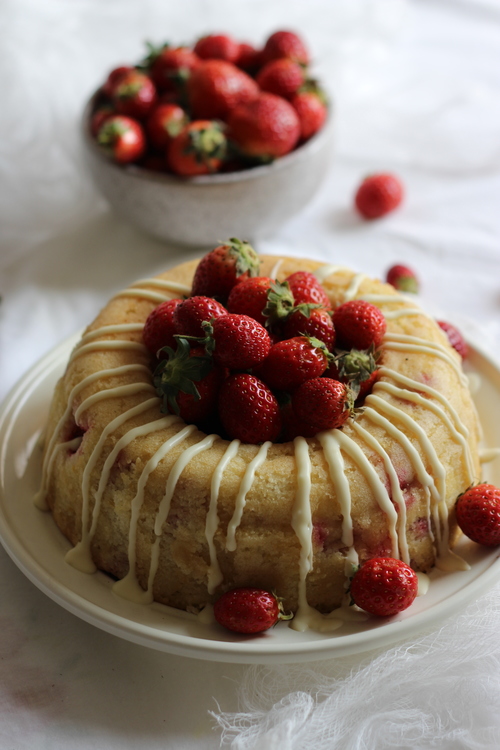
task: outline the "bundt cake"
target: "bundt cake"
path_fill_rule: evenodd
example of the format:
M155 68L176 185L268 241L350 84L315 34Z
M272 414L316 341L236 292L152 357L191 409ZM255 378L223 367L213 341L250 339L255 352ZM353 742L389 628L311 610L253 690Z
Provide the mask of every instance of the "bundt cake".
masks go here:
M50 411L43 460L43 478L36 504L51 510L55 523L73 546L66 560L85 573L101 570L116 578L115 592L139 602L157 602L196 613L227 590L241 586L255 586L275 592L295 615L294 628L303 629L320 613L329 613L344 602L348 578L358 564L377 555L398 558L425 573L435 566L448 570L462 563L451 550L458 533L454 512L456 497L481 477L478 455L479 425L460 358L434 320L407 297L388 285L346 268L296 258L261 256L258 275L283 281L299 270L316 274L333 311L349 300L364 300L382 311L387 327L377 354L377 380L340 428L328 429L317 434L251 444L224 432L216 418L212 428L187 423L173 410L166 410L153 373L152 355L143 342L143 326L154 308L167 299L190 297L197 261L184 263L156 277L139 281L114 296L86 331L70 356L65 374L57 384Z

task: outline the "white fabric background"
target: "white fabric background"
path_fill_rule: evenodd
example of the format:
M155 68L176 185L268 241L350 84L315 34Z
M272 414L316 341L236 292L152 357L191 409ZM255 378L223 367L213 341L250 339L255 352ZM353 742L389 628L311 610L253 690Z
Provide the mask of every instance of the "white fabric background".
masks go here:
M78 120L84 101L110 67L142 56L143 41L189 41L207 30L225 29L257 43L280 26L301 29L314 52L316 68L334 96L337 123L336 157L326 182L310 205L258 250L342 262L380 277L394 261L414 265L422 280L422 300L496 351L500 343L500 4L495 0L294 0L185 0L181 3L83 0L4 0L0 5L0 72L3 83L0 122L0 399L39 357L91 319L112 293L134 280L196 255L143 237L114 218L88 181L79 146ZM153 652L98 631L59 608L27 581L2 551L0 555L0 749L68 750L133 748L195 750L215 747L292 749L491 748L500 747L500 586L437 632L384 652L306 666L270 668L212 664ZM403 209L377 223L363 224L352 211L352 194L362 175L382 168L398 172L408 188Z

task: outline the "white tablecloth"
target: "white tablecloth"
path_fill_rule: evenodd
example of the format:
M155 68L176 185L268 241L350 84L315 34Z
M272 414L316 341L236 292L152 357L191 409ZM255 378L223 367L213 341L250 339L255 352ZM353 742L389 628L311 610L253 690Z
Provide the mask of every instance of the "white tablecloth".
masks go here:
M263 252L307 255L382 276L394 261L413 265L422 280L422 301L495 351L500 347L500 5L494 0L313 0L309 2L188 0L178 3L86 0L77 4L54 0L7 0L0 8L2 103L0 109L0 398L40 356L91 320L112 293L131 282L197 254L147 239L116 219L97 195L85 171L79 147L78 118L85 99L109 68L141 57L143 39L188 41L209 30L226 29L240 37L258 41L277 28L301 29L314 52L316 69L333 94L337 123L336 159L320 192L301 214L257 249ZM122 750L126 748L197 750L221 746L222 737L235 748L432 748L491 748L500 746L500 590L499 586L438 632L385 652L307 666L271 668L210 663L162 654L121 640L80 621L40 593L0 551L0 748L10 750L25 748ZM402 209L378 223L362 223L352 211L352 194L363 175L380 169L396 171L406 184L407 198Z

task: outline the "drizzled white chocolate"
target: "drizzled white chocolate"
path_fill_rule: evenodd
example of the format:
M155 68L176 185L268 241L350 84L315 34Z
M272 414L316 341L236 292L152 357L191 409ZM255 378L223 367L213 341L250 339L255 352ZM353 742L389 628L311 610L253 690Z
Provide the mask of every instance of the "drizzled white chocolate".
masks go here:
M468 432L457 411L437 389L382 365L379 380L365 402L363 422L350 420L353 438L341 430L324 431L317 436L341 511L346 581L358 563L351 511L351 488L345 472L346 457L357 467L386 521L392 556L410 562L406 530L406 504L397 473L390 456L368 427L371 422L398 443L417 477L426 498L429 534L436 545L438 567L453 569L465 567L460 558L450 552L445 470L428 435L400 404L410 402L427 409L441 421L460 450L464 471L470 484L476 479ZM160 541L179 479L191 460L221 439L215 434L204 436L182 451L170 470L163 497L156 513L147 588L141 587L136 576L138 520L144 501L148 479L172 450L197 431L195 426L186 424L176 416L167 415L127 429L127 422L159 411L160 401L153 388L149 368L142 364L130 364L98 371L80 381L70 392L66 409L57 424L46 448L41 487L35 499L39 507L46 508L45 499L56 459L64 451L77 451L82 438L64 439L63 430L72 415L78 425L87 411L99 401L135 395L143 399L110 421L99 436L85 467L82 484L82 533L80 541L66 556L68 562L84 572L94 572L91 547L111 470L120 452L135 439L168 428L175 429L142 468L132 502L128 538L128 574L112 587L117 594L136 602L151 603L159 560ZM296 468L296 494L290 523L300 544L297 591L298 610L290 626L298 631L310 627L322 631L333 630L349 617L344 606L329 615L322 615L310 606L307 596L307 579L314 566L313 523L311 505L311 442L299 436L293 443ZM219 530L218 502L225 471L239 453L240 441L234 440L228 444L212 474L205 530L209 559L207 570L207 592L211 597L224 582L214 540ZM126 338L127 334L140 334L143 324L134 323L102 327L86 333L71 355L70 364L85 354L100 351L126 351L145 357L148 352L142 343ZM231 553L238 548L239 528L245 513L246 499L272 444L268 441L258 448L243 474L225 535L225 549ZM416 337L388 332L383 340L382 350L427 354L440 359L454 372L460 384L465 385L466 376L444 345ZM157 279L147 279L135 283L114 297L132 296L158 303L178 294L190 294L190 289L183 284ZM361 298L384 307L399 302L403 307L383 313L390 320L425 313L409 305L402 295L360 295L365 275L355 274L345 291L344 300ZM121 376L135 379L123 385L105 387L78 403L80 394L87 386ZM340 266L324 266L315 273L321 281L345 268ZM101 466L97 489L92 489L91 478L97 466ZM385 480L376 469L371 456L376 456L385 473ZM278 260L271 274L275 277L282 261ZM106 338L118 335L124 338Z

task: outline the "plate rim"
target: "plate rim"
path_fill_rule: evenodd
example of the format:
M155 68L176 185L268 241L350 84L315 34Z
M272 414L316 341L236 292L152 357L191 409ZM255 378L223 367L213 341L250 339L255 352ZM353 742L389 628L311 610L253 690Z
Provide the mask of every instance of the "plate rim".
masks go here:
M6 516L5 457L11 434L22 415L26 400L37 388L37 376L43 371L55 384L57 377L55 372L81 335L79 331L58 344L37 361L13 386L0 406L0 543L19 570L40 590L57 604L86 622L111 634L137 644L165 652L213 661L240 663L289 663L350 655L384 647L404 639L411 633L421 631L434 622L448 618L485 592L497 581L500 553L499 549L489 554L489 564L482 572L463 587L451 593L436 605L403 619L396 616L370 631L351 633L344 636L323 634L323 638L305 641L302 645L296 641L280 642L275 639L263 637L244 640L214 640L173 632L137 622L88 600L75 590L52 577L22 543ZM500 363L479 344L468 341L473 357L479 356L493 369L500 382ZM110 589L110 596L117 597Z

